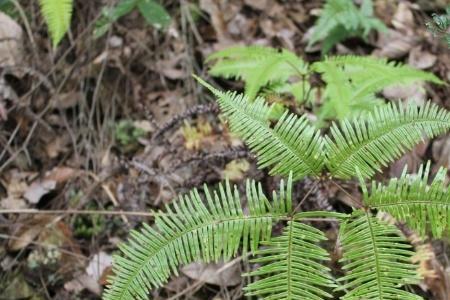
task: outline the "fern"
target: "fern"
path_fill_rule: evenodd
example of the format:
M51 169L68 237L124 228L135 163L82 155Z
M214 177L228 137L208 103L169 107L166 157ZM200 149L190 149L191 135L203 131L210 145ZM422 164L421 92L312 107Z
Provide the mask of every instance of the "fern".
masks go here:
M308 225L295 221L289 221L282 235L271 239L270 241L262 243L265 247L255 253L261 257L252 260L251 262L259 264L263 264L263 266L247 275L250 276L261 276L264 278L254 282L245 288L247 296L263 296L267 295L267 299L319 299L330 298L333 296L323 290L326 288L330 288L335 286L330 273L330 269L322 265L323 262L330 260L329 255L324 249L320 248L317 244L327 239L320 230Z
M215 61L216 62L209 72L214 76L221 76L225 78L233 78L245 80L245 93L250 99L254 99L261 88L272 82L284 82L292 76L304 75L307 69L305 63L293 53L285 49L279 51L272 48L257 46L249 47L233 47L214 53L207 58L207 62Z
M73 5L73 0L39 0L40 5L42 13L47 24L50 34L52 38L53 47L56 48L59 43L69 29L72 15Z
M346 121L341 122L340 127L335 125L330 129L333 140L326 135L327 167L332 175L341 178L349 178L355 174L355 167L359 168L362 177L370 177L383 166L397 158L403 153L411 148L423 139L423 134L430 138L447 131L450 126L450 113L429 102L423 106L409 105L405 109L401 103L397 106L393 104L376 109L374 113L356 119L352 122Z
M272 202L268 201L261 189L255 182L247 183L248 214L244 214L239 195L236 187L233 191L230 185L220 186L219 191L211 194L205 185L205 193L208 204L203 203L197 190L192 191L188 196L180 196L179 202L167 207L167 213L160 213L155 221L156 229L144 224L140 232L133 231L128 242L120 247L124 257L119 256L115 257L113 284L109 286L103 298L107 300L132 299L147 299L147 294L151 288L161 286L173 272L177 275L177 265L186 264L195 260L212 261L217 261L222 257L227 259L236 254L242 240L244 252L249 248L255 252L261 240L269 240L271 233L272 222L287 216L292 210L291 187L291 179L286 187L282 181L279 194L274 193Z
M310 47L319 41L324 40L322 47L322 53L326 53L337 43L351 36L359 36L365 38L367 37L371 30L385 31L386 29L385 25L379 20L373 16L372 0L364 0L359 10L355 5L352 0L327 0L327 1L318 20L313 28L313 33L307 46Z
M350 117L357 116L364 112L372 111L375 107L384 103L375 94L388 87L426 81L438 84L444 84L441 80L431 73L426 72L401 64L374 57L350 56L339 56L326 58L322 61L316 62L309 67L293 53L286 50L278 51L272 48L256 46L248 47L233 47L211 54L207 61L214 63L209 71L211 75L245 80L245 94L252 100L263 91L268 90L280 94L285 93L292 94L300 104L309 99L307 104L314 106L315 104L311 97L313 90L307 79L314 72L319 72L326 84L321 101L322 105L318 109L318 120L315 125L323 126L327 120L336 118L340 120Z
M411 247L401 233L395 226L385 223L362 211L355 211L350 219L341 225L339 239L342 245L343 257L341 261L347 274L337 280L344 284L336 290L348 290L342 300L358 300L362 299L369 300L394 299L416 300L422 298L399 288L404 285L418 283L419 278L415 270L417 267L412 262L413 251L409 250Z
M315 71L321 73L326 85L324 95L327 100L322 110L322 118L328 118L336 116L340 119L347 117L352 113L358 113L362 111L370 111L375 107L377 100L375 93L380 91L386 87L409 84L422 81L427 81L439 84L443 84L443 82L433 74L415 69L411 67L382 59L372 57L350 56L337 56L335 57L327 58L323 61L314 63L312 67Z
M305 116L300 118L292 114L285 112L273 129L270 125L269 118L271 111L271 107L267 105L263 98L257 98L254 102L250 102L248 98L241 94L220 92L209 85L203 82L218 98L219 105L222 111L229 120L231 129L238 134L245 140L252 151L256 152L259 158L258 162L261 168L271 166L271 174L289 175L289 172L293 172L294 179L298 179L308 175L318 175L323 167L325 158L322 151L323 145L323 140L319 132L309 125Z
M449 189L443 185L445 171L441 169L432 183L427 185L429 166L415 177L405 174L398 180L394 179L386 186L373 183L371 191L362 183L364 207L355 208L351 215L329 212L297 212L291 195L292 181L307 176L328 180L330 176L345 179L354 176L358 170L361 182L421 140L424 135L431 137L449 130L449 112L429 103L419 106L387 105L351 121L343 121L340 126L334 125L325 137L309 125L306 118L285 112L273 126L270 120L271 107L259 96L252 102L244 95L216 90L209 84L197 78L205 86L213 92L225 117L229 120L232 130L240 135L258 156L260 167L270 167L272 174L289 175L287 187L282 182L278 193L273 193L272 202L263 194L261 185L247 182L246 195L248 209L244 208L236 188L232 189L228 183L212 194L205 186L205 201L196 190L167 206L166 213L157 214L154 228L144 224L140 231L133 231L128 242L120 247L123 256L114 256L114 274L104 295L105 300L134 299L146 299L150 289L163 285L172 274L177 274L177 266L199 260L208 262L237 256L241 248L244 256L250 251L257 268L248 274L254 281L244 289L247 295L270 299L296 299L319 300L333 297L334 290L341 293L343 300L422 299L404 289L404 285L415 284L420 280L411 258L414 252L395 225L379 220L371 214L371 210L387 212L424 234L429 227L435 237L440 237L447 230L450 219ZM326 240L324 233L311 226L308 221L329 221L330 217L340 225L339 240L343 256L341 260L344 276L334 280L329 269L325 265L330 255L319 245ZM272 226L276 221L288 223L281 235L272 237Z
M443 168L439 170L431 184L428 186L428 182L430 167L430 162L425 166L421 166L417 175L412 175L406 174L406 167L400 179L391 179L388 185L377 184L373 182L370 195L364 187L364 203L370 207L388 212L398 220L406 222L409 227L414 229L424 237L428 228L434 237L440 238L450 225L450 189L445 186L445 181L447 170Z

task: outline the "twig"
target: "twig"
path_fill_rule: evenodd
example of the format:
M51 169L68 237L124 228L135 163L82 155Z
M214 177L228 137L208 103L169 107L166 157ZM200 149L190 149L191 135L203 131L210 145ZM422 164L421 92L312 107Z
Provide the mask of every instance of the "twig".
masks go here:
M156 217L154 216L165 214L158 212L159 213L152 212L130 211L125 211L121 210L117 211L99 210L78 210L72 209L62 210L64 209L56 210L50 210L28 209L0 209L0 214L26 214L49 215L65 214L70 215L102 215L119 216L124 215L129 216L152 217Z

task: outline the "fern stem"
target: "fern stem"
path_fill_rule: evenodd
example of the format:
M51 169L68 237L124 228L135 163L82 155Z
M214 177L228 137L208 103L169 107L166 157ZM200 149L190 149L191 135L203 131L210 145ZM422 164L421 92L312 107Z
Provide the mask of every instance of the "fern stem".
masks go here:
M375 234L373 230L372 222L370 212L366 210L365 213L366 219L367 217L367 222L370 233L372 244L373 251L375 262L375 271L377 275L376 277L377 281L377 286L380 298L379 300L383 300L383 289L380 287L382 286L381 279L382 275L381 273L381 269L379 263L379 256L377 247L376 242Z

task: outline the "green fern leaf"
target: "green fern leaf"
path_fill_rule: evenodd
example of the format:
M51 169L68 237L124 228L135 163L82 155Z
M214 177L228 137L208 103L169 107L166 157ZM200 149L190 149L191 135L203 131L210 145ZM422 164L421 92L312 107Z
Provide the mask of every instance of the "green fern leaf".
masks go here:
M444 84L441 80L433 74L425 71L415 69L407 65L402 65L393 61L389 62L385 59L378 58L367 56L336 56L327 59L321 62L316 63L316 67L323 65L333 66L341 70L341 73L347 81L351 82L354 90L349 100L350 102L357 101L386 87L408 84L420 81L427 81L439 84Z
M374 112L350 122L346 121L341 122L339 127L334 123L331 129L332 139L326 135L327 168L333 176L346 179L354 176L356 166L360 170L362 177L367 178L373 176L376 171L381 171L381 167L392 161L421 141L424 135L431 138L447 131L450 126L450 113L429 102L422 106L410 105L405 109L401 103L399 105L391 104L377 108Z
M441 80L431 73L418 70L406 65L397 64L396 62L389 62L385 59L381 59L373 57L351 56L336 56L317 62L312 65L312 69L317 72L322 74L322 78L326 83L326 87L324 93L325 103L321 110L320 115L321 119L337 117L340 120L360 113L364 111L370 111L374 109L376 105L380 104L375 93L380 91L387 87L395 86L399 86L416 82L428 81L438 84L444 84Z
M309 225L301 223L298 221L289 221L282 235L271 239L271 241L261 243L265 246L256 252L259 257L250 261L257 264L263 264L258 269L248 274L250 276L263 278L252 283L245 288L246 296L255 296L262 297L273 300L280 299L296 299L315 300L329 298L333 296L326 291L335 286L334 282L330 274L330 269L321 263L330 260L329 255L326 250L322 249L318 244L326 239L325 235L319 230Z
M377 184L373 181L370 195L364 188L364 202L368 207L390 213L394 217L398 220L406 222L409 227L415 229L424 237L428 227L434 237L438 238L442 237L443 232L447 231L450 224L450 188L445 186L447 170L443 168L439 170L431 184L428 186L428 182L430 167L429 161L426 167L421 166L417 175L406 174L406 167L400 179L391 179L388 185Z
M233 78L245 80L245 93L250 99L254 99L261 88L262 87L274 82L284 82L292 76L306 75L307 69L306 63L293 53L285 49L279 51L273 48L258 46L251 46L249 47L233 47L214 53L208 57L207 62L215 61L209 72L212 76L221 76L227 78Z
M251 150L257 154L258 158L259 168L271 167L271 174L277 174L287 176L291 171L295 180L308 175L319 175L323 167L325 158L323 152L323 139L318 131L308 124L309 123L306 117L299 117L286 111L272 128L269 121L272 108L259 96L254 102L250 102L247 96L230 92L224 93L215 89L201 80L198 80L203 84L209 88L216 96L222 112L229 119L231 130L240 135L242 139L246 142Z
M412 262L413 251L409 250L411 247L398 229L393 225L383 222L363 211L355 211L351 219L341 225L339 237L343 253L342 263L347 275L338 279L342 284L337 290L349 291L341 299L346 300L369 300L392 299L417 300L422 298L400 288L405 285L418 283L419 279L417 275L416 266Z
M113 266L114 276L104 295L104 300L146 299L150 289L161 286L167 280L171 273L177 274L177 267L181 264L187 264L193 261L217 261L221 258L228 259L236 254L242 242L244 254L249 247L253 253L257 250L260 240L270 240L273 222L286 217L292 210L291 188L292 182L291 176L286 187L282 181L279 194L274 192L273 201L269 202L262 192L262 187L254 182L247 182L247 191L248 213L244 213L237 188L233 190L229 184L220 187L219 191L211 194L205 185L206 205L201 199L196 189L187 196L180 196L179 202L175 202L167 208L167 213L161 213L155 218L156 229L144 224L141 231L132 231L129 241L120 247L124 257L115 256Z
M364 0L359 10L351 0L328 0L324 6L320 16L314 27L313 33L307 46L310 47L319 41L324 40L325 47L322 48L322 53L326 53L336 43L350 36L360 36L365 38L372 29L382 31L386 30L385 25L379 20L373 16L372 1L368 0Z
M72 15L73 5L73 0L39 0L40 5L42 13L47 24L50 34L52 38L53 47L57 48L56 47L69 29Z

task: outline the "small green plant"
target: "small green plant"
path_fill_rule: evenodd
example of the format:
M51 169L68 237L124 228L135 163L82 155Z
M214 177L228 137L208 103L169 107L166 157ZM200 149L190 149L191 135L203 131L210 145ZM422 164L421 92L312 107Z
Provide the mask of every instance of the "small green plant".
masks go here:
M406 106L391 104L377 108L371 113L333 125L328 134L323 135L309 123L306 117L286 112L273 124L270 120L271 106L260 96L252 101L245 95L234 92L221 92L202 80L197 79L214 94L233 132L237 133L257 156L260 168L270 168L270 174L289 178L286 183L282 179L279 190L268 197L264 194L261 185L253 181L247 181L245 198L227 182L212 192L205 186L202 193L196 189L166 207L165 212L157 212L154 228L144 223L139 231L132 231L128 242L120 246L123 255L114 257L113 276L103 296L104 300L146 299L150 290L162 286L172 274L177 274L178 266L200 260L208 262L239 256L253 255L254 270L247 274L252 282L245 289L246 295L266 299L306 299L311 300L328 299L337 295L346 300L423 299L404 287L418 283L421 279L411 258L415 253L400 230L394 225L375 216L374 211L390 213L398 222L403 222L424 236L429 234L437 238L447 235L450 222L450 190L445 184L446 169L441 169L429 185L430 164L421 167L418 175L403 174L399 179L393 178L387 184L373 182L371 189L364 182L426 137L431 138L448 131L450 127L450 113L429 102L422 105L411 104ZM359 178L363 195L362 199L353 199L353 212L348 214L325 211L299 211L298 199L292 199L292 182L307 177L319 181L347 180L355 177ZM320 244L327 239L324 233L311 225L310 220L331 220L339 222L339 244L343 253L339 263L345 275L338 277L326 265L331 256ZM272 237L272 228L275 223L283 223L285 227L281 235Z
M321 49L323 54L327 53L334 45L350 37L358 37L367 38L368 34L373 30L382 31L386 31L386 27L382 21L373 16L373 5L371 0L363 0L359 8L355 5L353 0L327 0L319 18L313 28L313 33L309 41L308 48L320 41L323 41Z
M105 34L109 30L110 26L120 18L128 14L135 9L138 9L140 13L144 18L148 24L153 26L158 29L165 28L170 24L171 20L170 16L162 5L161 5L155 0L122 0L113 7L106 7L103 9L102 16L96 24L96 27L94 31L94 36L99 37Z
M141 128L135 126L132 121L128 120L121 120L116 124L115 129L115 137L121 146L132 146L137 143L139 138L145 136L146 132Z
M57 46L69 29L72 15L73 7L73 0L39 0L41 11L47 24L50 35L51 35L53 47L56 48Z
M113 23L123 16L131 12L136 7L147 22L157 28L165 28L170 24L171 18L165 9L155 0L121 0L116 6L103 8L102 17L96 24L94 32L94 36L99 37L105 34ZM41 10L49 30L52 40L53 46L55 49L69 29L73 10L73 0L39 0ZM0 5L7 5L10 0L0 0Z
M245 93L250 99L254 99L258 94L283 93L293 94L297 103L310 105L318 117L318 126L324 126L324 120L336 118L340 120L373 110L377 106L383 103L375 94L386 87L422 81L428 81L438 84L443 84L441 80L431 73L426 72L401 64L373 57L345 56L328 57L321 61L309 65L293 53L285 49L277 50L272 48L256 46L244 47L239 46L226 49L215 53L208 57L207 61L212 63L209 73L215 76L245 80ZM320 107L315 105L312 95L316 94L315 89L310 86L309 77L314 72L321 74L325 87L318 102L323 103Z
M439 15L437 14L433 14L432 17L432 21L427 22L426 25L428 29L432 32L434 36L441 36L447 43L450 48L450 34L449 30L450 26L450 4L446 9L446 14Z

